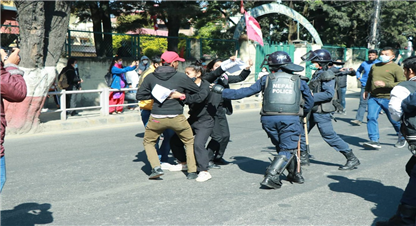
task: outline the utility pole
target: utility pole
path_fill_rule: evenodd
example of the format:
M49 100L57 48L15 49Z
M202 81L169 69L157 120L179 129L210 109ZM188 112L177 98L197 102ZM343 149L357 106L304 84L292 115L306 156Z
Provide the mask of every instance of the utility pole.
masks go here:
M368 47L369 49L373 49L377 47L379 42L378 37L378 27L380 23L381 2L380 0L375 0L375 8L372 26L371 28L369 41L368 43Z

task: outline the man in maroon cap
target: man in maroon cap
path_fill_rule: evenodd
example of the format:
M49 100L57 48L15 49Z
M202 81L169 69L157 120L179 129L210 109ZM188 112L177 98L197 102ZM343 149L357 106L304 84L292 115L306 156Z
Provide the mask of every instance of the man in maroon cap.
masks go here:
M208 96L209 91L201 90L186 74L176 71L180 62L184 62L186 60L180 57L176 52L166 51L161 56L162 62L162 66L157 67L154 72L145 77L137 93L136 100L143 100L154 99L153 105L148 123L146 127L143 143L148 160L150 162L152 169L149 179L156 179L163 175L164 173L160 166L160 163L155 146L157 139L164 130L171 129L176 133L184 144L186 151L188 171L187 179L197 179L197 168L194 153L194 141L192 129L183 113L184 100L191 98L193 102L200 103ZM176 91L180 93L186 93L179 99L163 98L161 92L166 93L166 89L170 92ZM197 95L186 95L188 93Z

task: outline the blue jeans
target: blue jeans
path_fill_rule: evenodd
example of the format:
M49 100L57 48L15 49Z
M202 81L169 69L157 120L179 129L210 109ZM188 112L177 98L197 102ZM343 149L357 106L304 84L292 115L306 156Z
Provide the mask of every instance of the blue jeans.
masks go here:
M6 169L5 162L5 158L4 155L1 159L0 157L0 184L1 182L0 187L0 194L1 192L6 180Z
M370 140L373 141L378 142L379 140L379 136L378 119L381 109L385 112L390 122L393 126L400 139L404 139L400 132L400 122L394 121L391 117L388 107L389 101L391 100L384 98L377 98L369 96L371 97L368 100L368 104L367 125L368 135Z
M168 157L170 150L170 139L174 134L176 132L172 131L174 130L168 129L163 132L164 139L159 149L159 137L158 139L155 146L156 149L159 157L159 160L162 162L168 162ZM141 109L141 118L144 125L146 127L149 120L149 119L151 112L150 110L145 110Z
M356 119L357 120L361 122L363 122L365 112L367 108L368 102L367 100L363 98L363 93L365 92L365 88L361 88L360 96L360 100L359 105L357 110Z
M340 101L340 103L343 107L345 112L346 104L346 99L345 101L346 96L346 92L347 88L345 87L343 88L338 88L338 97Z

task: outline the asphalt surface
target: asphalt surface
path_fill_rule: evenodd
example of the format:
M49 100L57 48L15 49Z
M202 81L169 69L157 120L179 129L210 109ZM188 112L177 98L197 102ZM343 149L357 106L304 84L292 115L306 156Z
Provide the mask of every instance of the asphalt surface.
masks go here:
M345 158L324 142L315 127L310 134L311 154L315 157L310 166L302 168L306 182L302 185L292 184L284 179L282 189L274 190L264 189L259 186L264 173L275 153L274 148L261 127L259 109L239 111L228 117L231 131L231 139L224 158L232 163L210 172L213 178L205 183L187 179L184 173L166 171L161 180L147 180L150 169L142 144L144 129L142 124L138 122L110 125L76 130L47 132L29 135L9 136L5 140L7 171L7 181L1 195L1 225L177 225L373 225L380 220L386 220L394 214L408 179L403 167L411 156L407 148L394 148L397 138L386 116L381 115L379 122L382 149L378 150L364 149L359 143L367 140L366 125L353 126L348 122L354 118L358 100L357 94L347 94L347 115L337 115L338 122L333 122L335 130L351 147L361 163L357 170L339 172L338 167L345 163Z

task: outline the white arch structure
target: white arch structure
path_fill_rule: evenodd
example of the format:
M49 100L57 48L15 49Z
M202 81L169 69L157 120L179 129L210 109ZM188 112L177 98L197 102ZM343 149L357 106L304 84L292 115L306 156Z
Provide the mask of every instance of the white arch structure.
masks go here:
M318 33L310 22L304 17L300 14L294 10L284 5L275 3L268 3L270 4L265 4L254 8L249 11L250 15L256 18L268 14L277 13L285 15L299 22L303 26L307 29L314 39L317 44L322 46L323 44ZM238 40L242 31L244 30L245 26L245 19L243 15L237 25L234 34L233 38Z

